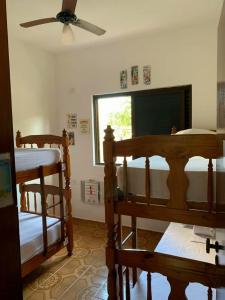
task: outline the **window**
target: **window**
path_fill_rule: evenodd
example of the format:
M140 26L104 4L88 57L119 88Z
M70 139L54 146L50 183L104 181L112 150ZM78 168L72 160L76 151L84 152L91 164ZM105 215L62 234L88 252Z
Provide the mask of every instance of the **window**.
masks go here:
M132 134L131 123L131 96L127 95L123 96L116 96L106 97L104 96L94 97L95 122L95 159L96 163L104 163L103 156L103 144L105 132L103 131L106 129L107 125L111 125L114 131L115 140L120 140L127 139L131 138Z
M107 95L97 95L93 97L94 101L94 124L95 152L95 164L103 164L103 144L105 133L104 131L109 124L114 130L115 141L116 140L130 139L128 138L152 134L170 134L173 126L174 126L179 130L191 128L192 104L192 85L167 88L164 88L148 90L136 91ZM123 158L117 160L117 163L121 163Z

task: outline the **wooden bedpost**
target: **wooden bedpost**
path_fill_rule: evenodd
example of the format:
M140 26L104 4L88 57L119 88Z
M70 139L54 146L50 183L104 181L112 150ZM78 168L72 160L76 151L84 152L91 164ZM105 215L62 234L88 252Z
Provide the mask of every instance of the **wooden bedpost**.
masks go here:
M26 197L26 193L24 189L25 184L21 183L23 184L19 184L20 200L20 210L21 212L25 212L28 211Z
M71 176L70 164L69 143L69 141L67 133L65 129L63 131L63 144L62 142L63 150L63 161L65 165L64 171L65 185L66 205L67 214L66 219L66 228L68 236L68 242L67 247L68 255L71 256L73 251L73 229L72 210L72 206L71 202L72 198L71 188L70 184L71 184L70 180Z
M20 199L20 208L21 212L26 212L28 210L26 201L26 197L24 189L24 185L22 182L20 185L19 183ZM22 144L21 141L22 135L20 131L18 130L16 133L16 147L18 148L22 148Z
M117 299L117 284L116 261L115 255L116 245L116 227L119 220L116 220L119 218L114 213L114 203L116 196L116 170L115 159L113 156L113 149L114 137L112 128L108 125L105 131L104 149L105 175L104 179L105 191L105 219L107 227L107 234L106 257L106 264L108 268L108 291L109 297L108 299L112 300Z
M176 134L177 133L177 129L174 125L171 129L171 134Z

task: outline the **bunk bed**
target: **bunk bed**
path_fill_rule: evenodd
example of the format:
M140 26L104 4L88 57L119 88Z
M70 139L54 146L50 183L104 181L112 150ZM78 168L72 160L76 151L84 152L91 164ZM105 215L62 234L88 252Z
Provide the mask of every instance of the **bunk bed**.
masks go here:
M215 187L214 182L216 174L214 160L223 156L223 141L224 137L213 134L144 136L116 142L113 135L113 131L109 125L105 131L104 151L105 173L105 211L107 230L106 262L108 269L108 287L109 299L131 299L130 277L134 286L138 285L138 268L146 272L146 299L153 299L152 284L154 289L154 276L158 273L166 277L170 287L168 299L177 300L187 299L185 292L189 283L199 283L207 287L208 300L213 298L213 288L225 287L225 266L220 265L220 262L215 255L203 256L191 253L191 249L187 250L188 256L182 249L179 254L176 246L173 252L170 247L166 247L171 236L169 233L178 227L184 231L184 226L194 225L225 229L225 210L223 205L217 205L215 198ZM159 244L154 252L138 249L137 224L137 218L146 218L172 222ZM190 159L197 156L208 160L205 172L207 176L205 181L206 199L193 199L196 201L187 201L187 193L189 181L185 168ZM152 180L151 160L155 154L164 158L169 166L166 175L169 192L168 197L161 198L152 196L153 184ZM145 158L144 177L144 193L139 194L131 193L129 184L130 176L127 160L129 156ZM126 238L122 240L122 216L131 216L131 231ZM122 187L118 188L118 184L116 160L117 157L124 157ZM132 249L126 249L125 245L129 239L131 243ZM209 250L212 246L208 241L207 246ZM206 246L201 244L204 250ZM124 296L124 286L126 287Z
M15 161L16 171L16 183L18 184L20 193L20 204L19 221L20 233L22 278L32 271L42 263L61 249L66 246L69 256L72 256L73 246L73 234L71 196L70 177L70 166L69 143L67 133L64 129L62 136L50 135L32 135L23 137L18 130L16 137ZM40 180L40 183L36 183L36 180ZM35 182L29 182L35 179ZM45 177L51 176L50 179Z

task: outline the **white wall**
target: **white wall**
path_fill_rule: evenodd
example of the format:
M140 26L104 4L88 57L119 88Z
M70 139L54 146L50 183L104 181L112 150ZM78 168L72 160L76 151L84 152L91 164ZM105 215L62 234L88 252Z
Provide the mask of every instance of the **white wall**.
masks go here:
M20 130L23 135L31 134L52 133L55 128L56 107L55 98L55 59L54 55L23 42L22 42L12 38L9 40L10 60L11 83L12 97L13 119L14 131Z
M199 127L212 129L216 127L216 32L215 26L207 25L197 28L180 29L176 31L146 36L138 39L115 42L109 44L74 50L57 56L57 88L59 121L58 126L60 130L66 126L66 114L70 112L76 112L79 118L88 118L92 121L92 95L110 93L121 91L119 85L119 71L127 68L129 73L131 65L137 65L141 66L151 64L152 68L152 84L150 88L155 88L191 84L193 88L193 127ZM71 148L72 158L73 215L77 217L98 220L104 220L104 207L94 206L90 207L80 201L80 181L89 178L103 181L103 166L93 166L93 135L83 136L76 130L75 135L77 145ZM149 88L140 83L138 86L132 87L129 79L128 90Z

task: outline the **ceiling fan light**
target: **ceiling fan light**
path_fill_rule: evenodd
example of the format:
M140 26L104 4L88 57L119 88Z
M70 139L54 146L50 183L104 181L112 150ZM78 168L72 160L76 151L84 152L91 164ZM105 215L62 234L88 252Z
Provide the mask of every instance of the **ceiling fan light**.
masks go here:
M62 44L65 45L70 45L74 42L75 38L74 33L70 26L71 25L64 24L63 28L62 37Z

